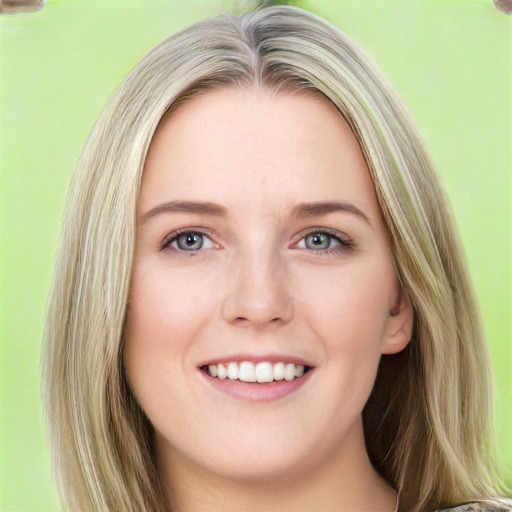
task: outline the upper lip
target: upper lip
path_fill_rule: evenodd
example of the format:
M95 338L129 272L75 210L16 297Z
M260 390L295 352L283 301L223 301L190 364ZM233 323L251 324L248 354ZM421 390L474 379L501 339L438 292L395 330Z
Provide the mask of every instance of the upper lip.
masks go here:
M215 365L228 362L235 362L239 363L244 362L251 362L255 363L264 362L276 363L278 362L291 363L311 367L314 365L309 360L289 354L279 354L275 353L271 354L264 354L260 355L243 353L238 353L236 354L221 356L206 360L197 366L200 367L211 365Z

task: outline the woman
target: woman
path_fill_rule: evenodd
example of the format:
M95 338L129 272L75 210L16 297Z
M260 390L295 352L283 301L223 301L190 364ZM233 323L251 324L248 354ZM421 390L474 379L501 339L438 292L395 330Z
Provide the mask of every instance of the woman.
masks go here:
M494 498L500 493L489 452L490 397L487 361L477 312L449 212L429 157L399 101L368 60L343 33L317 17L296 8L274 6L238 18L226 16L200 22L168 38L143 59L111 98L88 140L71 188L51 299L44 348L44 385L50 438L61 496L66 507L76 510L432 510L477 501L476 510L506 510L507 505Z

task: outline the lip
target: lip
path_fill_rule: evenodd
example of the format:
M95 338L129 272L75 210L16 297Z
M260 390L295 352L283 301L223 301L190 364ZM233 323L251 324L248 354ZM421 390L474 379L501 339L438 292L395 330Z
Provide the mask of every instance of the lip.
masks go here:
M270 354L259 356L244 354L238 354L208 360L201 364L198 369L205 382L216 390L234 398L248 402L255 403L267 403L276 401L284 398L296 392L304 386L309 380L314 372L314 367L311 363L304 359L288 355L280 354ZM292 363L308 367L309 371L302 376L290 381L283 380L266 383L250 383L237 380L225 379L221 379L210 376L204 368L209 365L230 362L235 362L240 363L246 361L255 363L262 362L269 362L274 363L279 362Z

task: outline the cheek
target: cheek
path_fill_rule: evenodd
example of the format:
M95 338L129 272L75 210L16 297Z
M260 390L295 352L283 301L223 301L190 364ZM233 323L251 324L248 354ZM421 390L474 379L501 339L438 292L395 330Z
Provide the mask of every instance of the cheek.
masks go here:
M324 340L330 350L356 354L368 354L373 353L379 356L381 343L387 331L390 307L396 286L392 262L380 259L375 261L360 259L345 267L341 267L335 271L329 270L324 279L312 275L309 280L304 280L301 295L308 298L303 300L304 314L310 316L309 324L315 329L319 338ZM323 283L322 287L317 285Z
M169 341L169 336L173 336L173 341L181 339L177 334L182 330L187 331L200 325L213 309L212 289L211 276L206 272L200 273L166 268L165 262L155 264L150 261L137 264L132 281L128 314L128 328L132 331L137 331L146 338L155 340L163 336Z
M123 358L128 379L137 396L139 390L150 385L154 387L159 380L162 385L169 386L168 376L183 371L190 349L198 331L211 315L213 302L208 293L208 287L199 287L203 280L188 275L184 272L172 272L151 262L144 262L136 265L132 281L126 326Z

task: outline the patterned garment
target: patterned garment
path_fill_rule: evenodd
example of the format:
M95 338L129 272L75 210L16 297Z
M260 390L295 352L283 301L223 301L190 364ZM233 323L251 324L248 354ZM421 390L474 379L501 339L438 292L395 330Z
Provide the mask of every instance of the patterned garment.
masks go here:
M454 507L436 510L435 512L512 512L512 501L509 502L504 500L502 505L494 505L482 503L476 503L476 502L464 504Z

